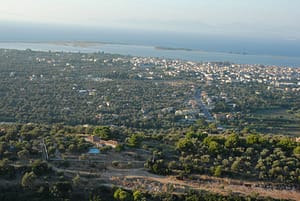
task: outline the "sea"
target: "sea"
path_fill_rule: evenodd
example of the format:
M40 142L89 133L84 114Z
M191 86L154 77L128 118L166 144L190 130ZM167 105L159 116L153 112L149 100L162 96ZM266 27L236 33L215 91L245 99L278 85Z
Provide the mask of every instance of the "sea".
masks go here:
M204 51L196 50L191 50L173 49L142 45L118 44L105 44L97 43L90 45L79 46L77 45L72 45L72 43L56 43L38 42L40 43L32 42L0 42L0 48L5 49L11 49L24 50L29 49L37 51L77 52L88 53L101 52L125 55L135 56L150 57L154 57L170 59L177 59L189 61L200 62L228 62L240 64L255 64L270 65L290 67L300 67L300 57L279 56L267 55L243 54Z
M228 62L240 64L254 64L271 65L289 67L300 67L300 41L292 38L275 39L267 38L232 37L226 36L184 33L162 32L155 32L135 30L105 29L99 29L95 30L86 28L82 29L74 27L70 28L58 27L49 27L33 25L22 25L0 24L1 29L0 40L0 48L5 49L13 49L22 50L29 49L39 51L79 52L86 53L101 52L133 56L152 57L156 57L170 59L177 59L198 62Z

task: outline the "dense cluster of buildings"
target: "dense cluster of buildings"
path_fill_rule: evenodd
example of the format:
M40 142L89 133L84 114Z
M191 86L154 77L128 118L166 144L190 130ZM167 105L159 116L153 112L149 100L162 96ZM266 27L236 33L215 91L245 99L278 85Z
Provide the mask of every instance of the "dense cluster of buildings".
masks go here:
M189 75L208 82L217 81L224 83L246 83L253 82L262 83L276 88L280 88L287 90L300 91L300 68L298 68L258 65L240 64L233 64L226 62L215 62L199 63L187 61L174 60L170 60L155 58L133 57L130 61L133 67L132 69L135 70L139 67L144 69L144 74L139 73L139 77L157 79L170 76L175 77L179 76L183 73L187 73ZM156 71L153 69L160 69L160 71Z
M149 57L123 57L115 58L111 60L107 59L102 61L92 58L87 58L84 54L81 59L82 62L103 62L107 65L114 63L130 63L132 72L136 72L138 78L148 79L152 80L153 79L175 78L182 75L182 74L192 76L200 80L209 82L218 81L222 83L245 83L254 82L266 84L271 87L280 88L285 90L300 91L300 68L271 66L242 64L234 64L227 62L209 62L201 63L188 61L184 61L176 59L168 59ZM36 62L45 62L54 66L61 62L54 59L47 59L37 57ZM94 81L111 81L111 79L101 78L94 78ZM74 68L74 65L67 62L64 66L66 68ZM31 80L36 77L31 76Z

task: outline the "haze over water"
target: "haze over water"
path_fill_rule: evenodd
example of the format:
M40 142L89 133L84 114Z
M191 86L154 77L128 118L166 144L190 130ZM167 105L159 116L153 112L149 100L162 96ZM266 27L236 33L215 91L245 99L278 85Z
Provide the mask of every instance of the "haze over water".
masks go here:
M300 67L300 42L295 39L265 39L247 38L199 34L170 32L148 31L105 28L99 29L93 29L86 27L85 28L73 26L66 27L58 26L46 26L31 24L27 25L2 23L1 26L3 30L0 36L0 48L21 49L25 49L29 48L35 50L52 51L95 52L99 52L115 53L136 56L148 56L187 60L203 62L216 61L227 61L235 63L272 65ZM67 41L103 42L107 44L78 47L65 46L61 44L47 44L50 42L62 42ZM164 47L160 49L154 47ZM172 50L167 48L176 48Z

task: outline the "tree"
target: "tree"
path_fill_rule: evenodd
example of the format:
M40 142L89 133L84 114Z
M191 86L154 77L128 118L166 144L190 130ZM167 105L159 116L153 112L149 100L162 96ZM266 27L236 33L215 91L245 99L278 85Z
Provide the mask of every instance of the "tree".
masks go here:
M40 161L42 160L35 160L32 164L32 170L36 175L40 176L44 174L48 173L49 169L48 164L45 162Z
M290 139L292 138L286 137L283 138L282 137L278 143L278 145L282 147L283 150L289 150L293 148L294 146L294 142Z
M25 161L28 159L29 155L29 151L25 149L22 150L17 153L17 154L20 160Z
M114 199L121 201L131 201L132 199L132 198L131 194L126 191L121 189L122 188L118 188L114 193Z
M105 140L110 138L111 136L111 131L109 127L105 126L99 126L95 128L93 132L93 134L98 136Z
M0 160L2 156L5 151L7 151L8 147L7 143L1 142L0 145Z
M194 147L192 140L188 138L182 138L177 142L176 147L177 149L184 152L189 152L193 150L193 145Z
M241 158L236 158L236 159L231 166L231 170L234 171L238 171L240 169L241 163Z
M293 153L298 156L300 155L300 146L298 146L294 148Z
M189 132L186 134L186 138L190 139L195 138L198 140L202 141L202 140L208 136L208 134L204 133L197 133L193 132Z
M214 175L214 176L219 177L222 175L222 166L218 166L215 168Z
M242 129L241 133L244 134L249 134L250 132L250 128L246 126Z
M214 123L210 123L208 127L209 128L209 132L212 133L216 133L217 131L217 125Z
M34 185L34 181L36 180L36 174L35 176L34 172L30 171L32 172L26 172L23 176L21 182L21 186L24 188L32 189Z
M136 190L133 192L133 200L136 201L145 201L146 199L141 192L142 191Z
M68 147L68 151L71 153L75 153L77 151L77 147L76 144L70 144Z
M259 135L255 134L251 134L247 136L246 141L247 144L251 145L259 143Z
M139 143L138 136L135 134L133 134L133 136L132 134L128 140L128 145L134 147L136 147Z
M66 182L58 182L56 183L50 188L50 192L54 197L63 199L63 200L70 197L70 194L72 190L72 186L70 182L64 181Z
M169 173L170 171L167 167L167 165L166 165L164 160L163 159L155 160L151 160L149 158L145 164L145 167L150 169L150 172L152 172L156 174L163 175L165 175Z
M7 131L6 136L5 134L6 141L12 140L16 140L17 138L18 130L16 126L12 126L14 127L10 127Z
M11 179L15 177L16 175L16 171L14 167L9 164L9 160L5 158L6 159L0 160L0 176L4 176L3 177Z
M101 201L101 199L99 195L92 195L89 199L89 201Z
M233 148L237 147L237 146L239 142L239 138L237 134L230 134L232 135L228 136L225 142L225 147L228 148Z
M80 184L80 176L77 174L72 180L73 185L76 187Z
M128 138L128 142L127 140L129 146L135 147L139 146L141 142L144 137L142 134L133 134L129 137L131 138Z
M117 144L115 148L116 153L117 152L120 152L124 150L124 144Z
M209 144L208 150L212 153L215 153L216 154L221 152L221 146L218 142L214 141L211 141Z

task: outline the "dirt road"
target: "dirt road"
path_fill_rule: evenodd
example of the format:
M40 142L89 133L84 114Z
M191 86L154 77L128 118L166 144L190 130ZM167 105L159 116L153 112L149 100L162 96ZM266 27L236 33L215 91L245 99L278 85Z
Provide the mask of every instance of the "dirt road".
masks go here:
M98 172L93 173L83 170L80 171L76 170L62 169L54 167L54 171L59 171L71 174L79 174L83 177L88 176L94 176L88 179L91 183L94 179L96 181L100 179L106 181L107 183L129 189L134 189L138 187L141 190L152 192L172 192L181 193L188 189L199 189L226 195L226 194L235 193L246 195L269 197L280 199L300 200L300 193L299 189L280 190L272 188L266 188L261 186L268 186L268 183L258 182L244 182L239 180L229 179L225 179L207 176L195 175L193 180L187 179L183 180L179 180L173 177L155 175L148 172L143 168L133 169L118 169L110 166L106 169Z

